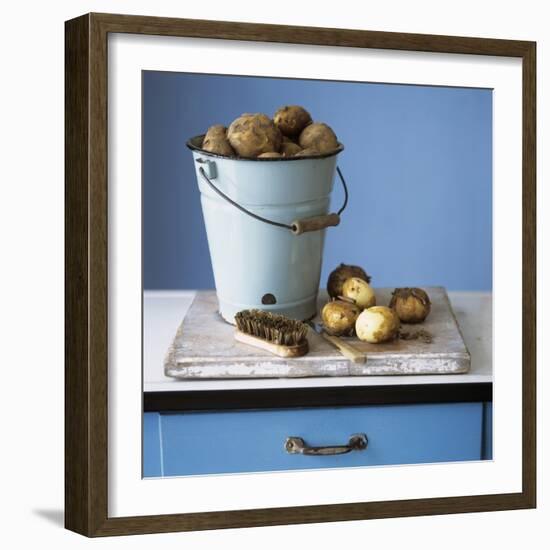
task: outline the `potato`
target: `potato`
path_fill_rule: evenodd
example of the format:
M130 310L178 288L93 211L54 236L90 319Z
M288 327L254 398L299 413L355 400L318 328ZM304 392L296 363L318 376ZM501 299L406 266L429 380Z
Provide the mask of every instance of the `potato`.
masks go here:
M294 157L311 157L318 156L320 155L319 151L314 148L306 148L299 151L295 154L294 153Z
M244 114L232 122L228 129L227 134L228 139L231 145L240 156L247 158L253 158L263 153L270 152L279 152L282 140L282 135L271 119L264 114Z
M360 308L355 305L347 302L337 300L326 303L322 310L321 315L323 321L323 325L326 331L331 334L336 336L351 335L354 329L355 323L360 313Z
M215 137L226 137L227 128L224 125L218 124L209 127L204 139Z
M305 127L299 137L299 144L303 149L311 148L315 149L321 153L325 153L333 151L338 148L338 143L336 135L330 127L323 123L314 123Z
M303 107L295 105L285 106L278 109L273 118L275 124L279 129L283 135L292 137L293 136L298 136L306 126L312 122L311 116Z
M352 277L345 280L342 289L342 296L353 300L357 306L363 309L371 307L376 305L376 297L373 289L364 279L357 277Z
M233 157L231 156L235 156L235 152L229 143L225 138L218 139L212 139L203 145L203 150L219 155Z
M355 331L359 339L374 344L385 342L395 339L398 335L400 327L400 322L398 317L394 310L384 306L375 306L366 309L358 316L355 325Z
M227 156L234 156L235 153L226 136L226 128L222 125L214 125L209 128L203 140L202 147L203 150L216 154Z
M281 146L281 153L285 156L294 156L298 153L302 151L302 148L298 145L289 140L287 141L283 141L282 145Z
M405 323L419 323L424 321L430 312L431 308L431 302L429 296L423 289L417 288L396 288L393 293L389 306L396 312L400 320Z
M327 281L327 291L330 297L333 298L343 295L343 286L346 280L353 277L362 279L370 284L371 278L361 267L353 265L347 265L342 263L331 272Z
M261 154L256 158L279 158L283 156L281 153L277 152L266 152Z

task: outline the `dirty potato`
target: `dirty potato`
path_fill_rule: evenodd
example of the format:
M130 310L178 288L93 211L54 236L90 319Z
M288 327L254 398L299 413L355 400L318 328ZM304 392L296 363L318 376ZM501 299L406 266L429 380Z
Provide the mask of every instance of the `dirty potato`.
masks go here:
M355 323L361 310L356 305L346 302L337 300L328 302L323 308L321 314L325 330L330 334L338 336L351 335L354 329Z
M283 135L290 137L298 136L306 126L312 122L309 112L300 106L294 105L284 106L277 110L273 118L275 124L279 129Z
M266 152L261 154L256 158L279 158L283 156L281 153L277 152Z
M289 140L283 142L281 146L281 152L283 155L288 157L296 155L302 151L301 147L295 143Z
M311 148L323 153L327 153L336 150L338 147L338 143L337 138L333 130L327 125L323 123L312 123L304 128L299 137L299 143L302 148L306 149Z
M389 307L395 310L400 320L405 323L418 323L423 322L431 311L431 302L429 296L423 289L417 288L396 288L393 292Z
M202 149L215 154L227 156L234 156L235 153L228 140L226 134L226 127L222 125L215 125L210 127L204 137L202 144Z
M282 135L271 119L264 114L250 114L246 113L234 120L228 128L227 135L230 144L240 157L253 158L263 153L272 152L279 152L282 140Z

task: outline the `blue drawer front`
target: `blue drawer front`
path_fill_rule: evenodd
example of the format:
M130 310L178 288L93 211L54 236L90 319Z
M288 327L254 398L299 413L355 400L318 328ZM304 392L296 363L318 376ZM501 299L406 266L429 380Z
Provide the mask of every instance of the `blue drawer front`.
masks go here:
M358 407L182 413L160 415L160 436L162 448L161 472L163 476L268 471L336 467L403 464L481 459L483 405L479 403L396 405ZM309 456L288 454L284 448L284 442L288 436L302 437L309 446L345 444L352 433L365 433L369 439L368 449L337 456ZM148 455L156 460L155 453L144 453L144 461ZM153 464L144 471L156 471Z
M143 477L158 477L163 475L162 469L161 454L160 423L161 415L157 413L145 413L143 417Z

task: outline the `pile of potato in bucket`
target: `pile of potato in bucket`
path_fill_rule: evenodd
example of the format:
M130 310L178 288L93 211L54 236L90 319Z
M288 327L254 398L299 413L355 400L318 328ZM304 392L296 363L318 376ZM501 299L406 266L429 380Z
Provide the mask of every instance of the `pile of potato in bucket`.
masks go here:
M275 113L272 119L261 113L252 114L246 113L234 120L227 129L222 125L214 125L209 128L203 140L202 150L223 156L247 158L271 158L312 157L329 154L342 148L334 132L327 124L320 122L313 122L312 118L308 111L300 106L293 105L280 107Z

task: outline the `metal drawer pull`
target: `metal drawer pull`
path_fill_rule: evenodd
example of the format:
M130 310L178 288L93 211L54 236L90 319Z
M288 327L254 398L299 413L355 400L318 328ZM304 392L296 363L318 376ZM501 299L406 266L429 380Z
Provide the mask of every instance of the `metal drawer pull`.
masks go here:
M285 446L286 451L291 454L316 455L334 455L345 454L355 450L359 451L367 448L368 440L366 434L352 434L347 445L325 446L314 447L306 445L303 439L299 437L289 437L286 439Z

